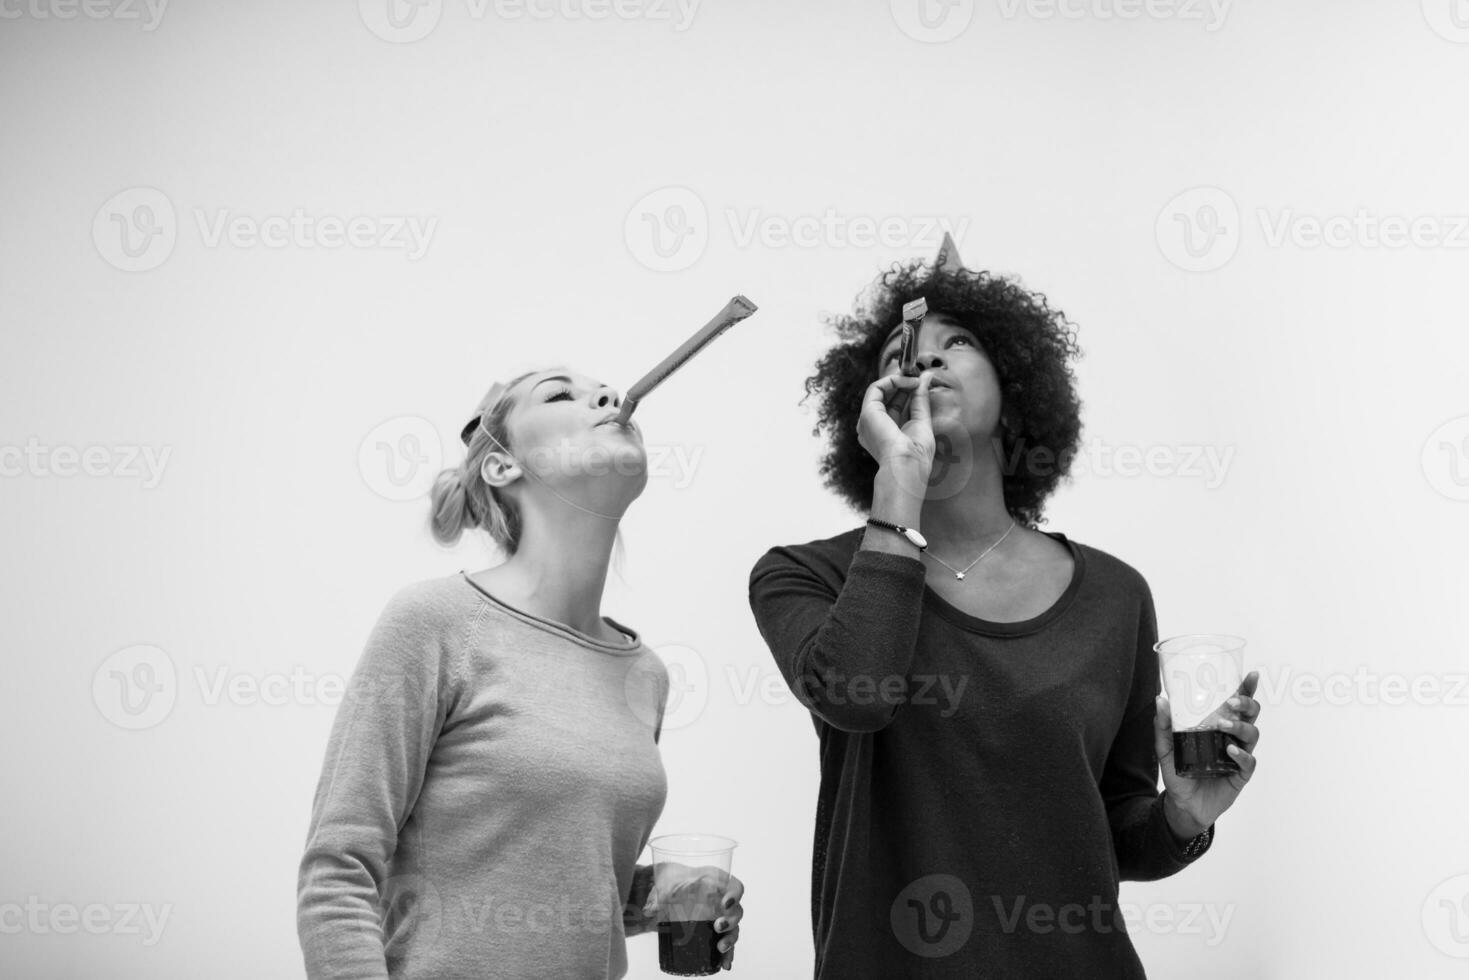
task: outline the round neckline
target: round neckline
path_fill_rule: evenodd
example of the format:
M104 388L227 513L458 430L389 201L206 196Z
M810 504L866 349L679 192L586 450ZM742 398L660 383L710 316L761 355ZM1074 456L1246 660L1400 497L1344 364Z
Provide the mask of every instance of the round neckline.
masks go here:
M1043 628L1064 614L1079 592L1085 570L1085 557L1080 547L1060 532L1042 531L1042 533L1063 544L1071 554L1074 563L1071 579L1064 591L1049 608L1028 619L1009 622L992 621L968 613L946 600L925 581L924 586L924 599L939 615L966 630L984 634L1010 636L1027 634Z
M555 633L581 645L609 654L626 655L640 652L642 645L640 636L636 631L605 615L600 618L628 638L626 643L621 644L599 639L562 623L541 617L508 603L493 594L471 578L467 572L460 570L459 577L481 597L512 616L533 626Z

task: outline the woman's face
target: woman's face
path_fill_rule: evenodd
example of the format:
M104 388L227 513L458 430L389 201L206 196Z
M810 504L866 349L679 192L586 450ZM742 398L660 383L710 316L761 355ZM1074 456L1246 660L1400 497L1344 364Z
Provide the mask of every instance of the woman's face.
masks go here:
M916 364L919 370L931 370L930 406L934 431L957 435L963 431L973 437L988 437L994 433L1000 417L1001 403L999 380L993 366L973 333L945 314L931 312L920 324L916 339ZM879 354L878 375L884 376L900 372L901 325L888 336Z
M621 401L617 390L573 371L559 368L538 372L520 381L511 392L516 404L507 417L511 451L522 466L531 469L536 476L559 489L580 484L599 497L609 492L622 497L629 488L635 497L647 483L647 459L640 432L631 418L625 427L612 421L619 413Z

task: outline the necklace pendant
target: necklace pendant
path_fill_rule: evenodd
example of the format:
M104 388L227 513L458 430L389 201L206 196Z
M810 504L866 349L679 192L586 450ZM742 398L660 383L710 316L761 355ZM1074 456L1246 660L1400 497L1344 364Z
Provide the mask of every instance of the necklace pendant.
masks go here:
M962 572L956 572L956 580L963 580L966 575Z

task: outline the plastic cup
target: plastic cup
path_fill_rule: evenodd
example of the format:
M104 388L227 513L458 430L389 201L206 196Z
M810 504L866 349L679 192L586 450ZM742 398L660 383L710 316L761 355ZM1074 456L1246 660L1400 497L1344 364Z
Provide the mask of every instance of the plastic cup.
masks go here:
M1169 638L1156 643L1153 649L1158 653L1163 686L1171 707L1174 767L1179 776L1194 779L1218 778L1240 772L1239 765L1227 754L1228 744L1243 745L1238 738L1220 728L1220 722L1238 716L1225 702L1240 691L1243 675L1243 651L1246 641L1239 637L1215 634L1191 634Z
M714 931L714 922L724 911L721 904L728 887L732 854L738 842L725 837L701 834L676 834L657 837L650 841L653 858L653 887L657 902L660 970L667 974L685 976L706 976L719 972L724 954L716 947L723 935Z

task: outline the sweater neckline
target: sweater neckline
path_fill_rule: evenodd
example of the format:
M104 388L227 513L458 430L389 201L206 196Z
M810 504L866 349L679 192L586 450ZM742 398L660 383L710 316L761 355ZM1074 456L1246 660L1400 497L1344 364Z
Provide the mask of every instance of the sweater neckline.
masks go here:
M641 652L642 643L638 632L618 622L609 616L603 615L602 620L627 637L627 642L621 644L599 639L562 623L541 617L514 606L495 596L474 580L463 569L458 574L477 594L490 603L513 617L530 625L558 635L578 644L602 652L617 655L629 655Z
M924 582L924 602L941 616L964 629L977 633L1001 636L1012 636L1028 634L1040 630L1063 615L1078 594L1085 572L1085 557L1080 547L1060 532L1042 531L1046 535L1063 544L1071 553L1074 564L1071 579L1066 589L1049 608L1028 619L1010 622L998 622L971 615L949 602Z

